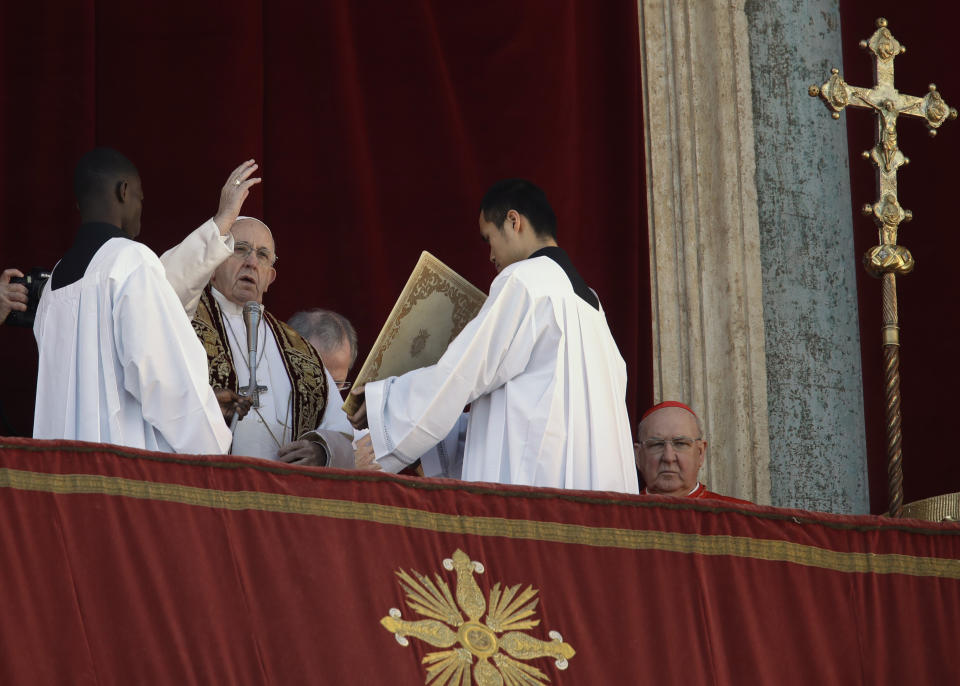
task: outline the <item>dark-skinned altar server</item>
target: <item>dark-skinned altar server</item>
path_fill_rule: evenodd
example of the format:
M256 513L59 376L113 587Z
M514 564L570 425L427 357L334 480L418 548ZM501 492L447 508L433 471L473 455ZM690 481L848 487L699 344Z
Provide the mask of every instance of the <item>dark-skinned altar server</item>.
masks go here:
M72 246L56 266L40 298L34 329L39 351L39 366L34 429L35 438L79 439L168 452L225 453L232 439L207 376L206 356L155 252L133 240L139 233L143 194L140 176L133 164L116 150L97 148L83 156L75 171L74 185L82 222Z

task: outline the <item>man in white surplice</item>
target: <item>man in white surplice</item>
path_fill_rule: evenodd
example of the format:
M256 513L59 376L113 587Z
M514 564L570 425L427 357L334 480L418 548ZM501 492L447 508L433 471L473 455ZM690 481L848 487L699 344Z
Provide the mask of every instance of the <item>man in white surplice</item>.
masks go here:
M143 194L140 177L132 162L113 149L98 148L84 155L75 170L74 185L82 222L73 244L56 267L40 298L34 328L40 355L33 437L94 441L159 451L207 454L226 452L232 439L211 386L207 382L206 357L156 254L133 239L139 234Z
M260 396L260 405L236 425L232 454L313 465L349 468L378 466L356 464L351 442L353 430L343 411L337 386L312 346L262 307L263 296L276 277L276 250L272 233L262 220L242 216L231 226L229 239L199 229L161 257L169 279L185 304L207 354L212 385L235 389L249 384L250 369L242 311L245 303L253 300L261 305L261 318L257 333L257 383L267 388ZM237 180L243 182L246 172L240 168Z
M390 471L414 461L435 446L445 446L439 465L445 475L476 481L635 493L638 489L625 397L627 372L595 293L588 288L556 241L556 218L542 190L526 180L510 179L496 183L483 198L479 220L480 235L490 245L490 258L499 273L480 312L452 342L438 364L354 389L356 395L365 394L365 402L351 419L357 428L369 424L375 453L383 468ZM457 429L467 424L461 464L450 456L459 441ZM471 409L466 423L460 411L469 403Z

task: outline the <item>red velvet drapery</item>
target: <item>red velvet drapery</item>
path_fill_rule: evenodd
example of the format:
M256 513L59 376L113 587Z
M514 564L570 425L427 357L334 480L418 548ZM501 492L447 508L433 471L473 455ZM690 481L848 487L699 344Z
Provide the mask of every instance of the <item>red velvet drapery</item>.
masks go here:
M476 665L485 654L509 655L549 677L551 684L713 684L848 685L953 684L960 669L954 629L960 606L960 525L826 515L707 501L498 486L286 466L256 459L165 455L89 444L0 438L0 678L3 684L424 684L428 655L453 650ZM493 624L496 591L535 592L515 607L535 601L525 625ZM409 632L405 648L381 622L395 609L403 621L422 622L436 606L433 628ZM554 630L575 652L566 669L518 633L550 644ZM457 571L442 564L459 550L484 567ZM471 616L482 628L457 632ZM416 604L400 584L424 593Z
M560 240L603 303L630 372L629 407L646 406L652 394L638 46L637 7L631 0L493 0L479 4L421 0L397 3L349 0L192 2L184 0L53 2L0 4L0 65L2 69L0 223L1 266L51 266L67 248L78 221L71 192L72 167L83 152L97 144L118 147L140 167L146 196L141 240L160 253L215 212L220 187L235 164L251 156L261 162L264 181L248 201L244 212L265 218L277 237L279 275L265 302L283 319L302 307L325 306L344 313L357 325L363 350L372 343L421 250L428 249L485 290L493 276L476 224L480 196L490 183L505 176L525 176L543 186L558 212ZM0 326L5 361L4 410L13 425L0 432L30 433L36 348L29 332Z

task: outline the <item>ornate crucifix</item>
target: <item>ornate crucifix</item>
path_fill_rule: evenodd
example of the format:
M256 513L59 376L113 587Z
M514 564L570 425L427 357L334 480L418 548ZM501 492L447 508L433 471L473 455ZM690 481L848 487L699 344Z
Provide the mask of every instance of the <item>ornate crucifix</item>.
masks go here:
M844 81L835 67L829 80L821 86L810 86L809 95L822 97L836 120L847 105L875 110L877 118L876 143L872 149L863 153L863 157L876 165L878 172L878 200L861 208L866 216L872 215L879 228L879 244L867 251L863 258L865 268L871 275L882 279L883 325L882 329L889 495L889 515L901 517L903 508L898 308L896 290L896 276L908 274L914 267L913 257L905 247L897 244L898 224L912 219L912 213L900 206L897 195L897 169L909 162L898 147L896 124L900 114L925 118L931 137L947 119L957 118L957 110L948 107L932 83L926 96L918 97L900 94L894 86L894 58L907 50L890 32L885 19L881 18L876 21L877 29L869 39L859 44L873 53L876 85L871 88L852 87Z

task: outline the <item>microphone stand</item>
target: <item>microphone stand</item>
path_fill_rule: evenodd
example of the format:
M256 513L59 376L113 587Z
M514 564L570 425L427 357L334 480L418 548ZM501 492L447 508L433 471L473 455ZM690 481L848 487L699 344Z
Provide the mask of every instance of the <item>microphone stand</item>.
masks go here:
M243 308L243 318L247 339L248 363L250 374L248 386L239 389L241 395L252 398L254 408L260 407L259 398L260 388L257 383L257 361L258 333L261 316L260 304L255 301L248 301ZM239 412L235 411L231 420L230 431L234 432L239 421Z

